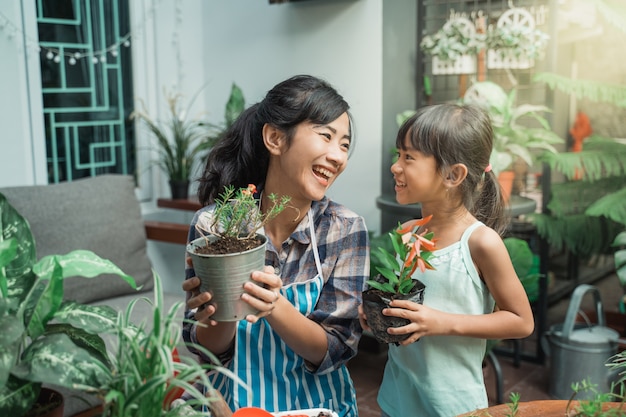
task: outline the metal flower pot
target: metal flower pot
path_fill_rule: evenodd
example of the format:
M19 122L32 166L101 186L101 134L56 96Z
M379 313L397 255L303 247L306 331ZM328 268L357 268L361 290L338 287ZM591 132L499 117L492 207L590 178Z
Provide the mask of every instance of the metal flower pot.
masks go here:
M211 318L217 321L238 321L244 319L249 314L258 314L257 310L241 299L241 295L244 293L243 286L246 282L257 283L251 280L250 274L254 271L263 269L265 261L265 253L267 238L262 235L256 235L263 243L258 247L242 252L226 254L204 254L196 252L196 248L205 246L207 240L203 237L196 239L187 245L186 250L191 257L195 272L201 281L200 291L212 293L212 298L209 304L216 306L216 311ZM215 236L208 236L210 242L219 238Z

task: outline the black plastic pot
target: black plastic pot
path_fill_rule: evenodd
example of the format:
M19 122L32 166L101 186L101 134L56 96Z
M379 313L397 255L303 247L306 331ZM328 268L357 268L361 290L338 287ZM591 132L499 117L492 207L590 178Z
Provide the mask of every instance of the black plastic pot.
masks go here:
M407 294L389 294L373 288L370 288L362 292L363 302L363 310L367 317L367 322L374 336L379 342L386 343L398 343L408 338L411 334L396 335L392 335L387 332L387 328L406 326L409 322L407 319L383 315L382 310L388 307L390 302L395 299L408 300L422 305L424 298L425 286L420 280L414 280L415 284L411 292ZM374 279L381 282L385 279L378 274Z

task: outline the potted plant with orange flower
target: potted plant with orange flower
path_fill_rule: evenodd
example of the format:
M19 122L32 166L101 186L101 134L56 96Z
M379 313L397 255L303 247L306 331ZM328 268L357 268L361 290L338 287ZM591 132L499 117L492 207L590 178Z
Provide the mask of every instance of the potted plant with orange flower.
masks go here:
M290 200L288 196L279 197L274 194L269 195L270 207L266 212L262 212L255 197L256 187L253 183L246 187L237 189L232 186L226 187L224 191L216 200L214 208L201 213L196 224L196 230L200 236L188 244L186 249L192 261L196 275L201 279L201 292L209 291L212 295L211 304L215 305L217 310L212 318L218 321L235 321L243 319L248 314L256 314L247 303L242 300L243 284L251 280L250 275L252 271L262 270L265 263L265 250L267 238L258 231L268 222L285 209Z
M386 328L403 326L409 323L406 319L382 315L382 311L393 299L405 299L421 304L424 298L425 286L420 280L412 277L413 273L419 268L423 273L428 269L434 269L430 262L434 256L435 244L436 240L433 232L420 228L429 222L433 215L424 218L411 221L402 225L388 233L389 240L372 252L372 278L366 282L368 287L363 293L363 308L368 324L377 340L384 343L398 343L410 335L389 335ZM387 249L386 245L391 245L391 249Z

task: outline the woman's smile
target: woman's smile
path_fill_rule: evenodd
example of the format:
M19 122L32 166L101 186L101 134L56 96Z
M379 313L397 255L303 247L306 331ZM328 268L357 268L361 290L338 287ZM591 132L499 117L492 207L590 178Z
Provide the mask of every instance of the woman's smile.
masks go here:
M335 172L330 170L330 169L317 165L313 167L313 173L316 178L325 186L327 186L330 184L330 180L335 176Z

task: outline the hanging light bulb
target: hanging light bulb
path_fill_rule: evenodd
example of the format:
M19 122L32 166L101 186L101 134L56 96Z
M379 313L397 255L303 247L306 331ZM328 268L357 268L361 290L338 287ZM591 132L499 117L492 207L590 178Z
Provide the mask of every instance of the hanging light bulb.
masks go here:
M54 55L52 51L48 51L46 55L46 57L48 60L52 60L54 57Z
M53 60L55 63L59 63L61 61L61 57L58 55L56 55Z
M69 64L71 65L75 65L76 63L76 59L74 57L70 57L68 61Z

